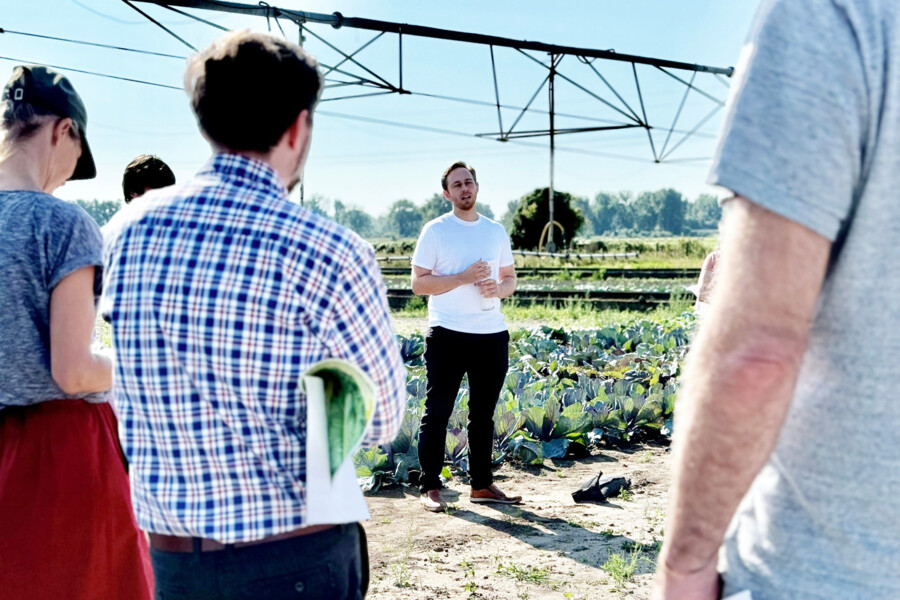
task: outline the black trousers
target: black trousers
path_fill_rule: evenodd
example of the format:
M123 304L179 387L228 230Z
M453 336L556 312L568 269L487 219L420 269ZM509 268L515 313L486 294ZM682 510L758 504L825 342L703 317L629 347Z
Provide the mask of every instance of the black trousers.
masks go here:
M155 600L254 600L263 598L272 600L306 598L313 600L363 600L368 587L369 571L367 542L363 528L358 523L350 523L313 534L262 544L202 553L173 553L150 549L155 577Z
M472 489L485 489L494 482L491 469L494 429L493 414L507 374L509 335L507 331L489 334L475 334L459 332L440 327L432 327L427 334L425 356L427 376L427 393L424 413L420 424L418 454L421 467L420 492L441 488L440 474L444 462L447 428L463 376L468 374L469 392L469 411L467 428L469 452L469 472Z

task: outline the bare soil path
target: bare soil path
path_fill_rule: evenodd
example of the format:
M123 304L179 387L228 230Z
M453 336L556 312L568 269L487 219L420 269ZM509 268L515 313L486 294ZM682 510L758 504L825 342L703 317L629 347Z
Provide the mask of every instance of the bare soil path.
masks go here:
M468 502L468 487L456 477L445 488L444 497L453 504L447 513L429 514L419 505L417 489L396 487L367 496L373 519L366 524L369 541L372 579L369 600L481 599L489 600L647 598L662 530L670 478L670 455L667 447L648 445L622 450L602 449L583 459L546 461L542 469L505 464L496 472L496 483L507 493L522 495L525 501L520 506L480 505ZM631 479L631 494L600 504L575 504L570 493L598 471Z

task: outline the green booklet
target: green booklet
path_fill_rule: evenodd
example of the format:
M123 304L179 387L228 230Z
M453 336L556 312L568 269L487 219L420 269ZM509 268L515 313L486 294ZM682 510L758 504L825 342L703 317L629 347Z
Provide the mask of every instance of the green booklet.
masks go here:
M345 462L352 459L353 454L361 442L366 429L373 417L375 398L375 386L369 377L357 366L342 359L326 359L315 364L304 375L304 390L307 394L309 417L308 430L317 429L317 435L324 428L327 433L327 449L330 474L332 479ZM321 407L324 403L324 423L314 422L321 419Z

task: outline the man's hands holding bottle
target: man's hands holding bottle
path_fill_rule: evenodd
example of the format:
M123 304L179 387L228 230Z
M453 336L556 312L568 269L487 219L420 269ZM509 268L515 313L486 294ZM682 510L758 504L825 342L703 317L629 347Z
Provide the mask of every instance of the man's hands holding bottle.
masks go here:
M484 280L488 279L491 275L491 269L489 263L480 259L471 265L458 276L461 278L462 283L468 284L473 283L477 285Z

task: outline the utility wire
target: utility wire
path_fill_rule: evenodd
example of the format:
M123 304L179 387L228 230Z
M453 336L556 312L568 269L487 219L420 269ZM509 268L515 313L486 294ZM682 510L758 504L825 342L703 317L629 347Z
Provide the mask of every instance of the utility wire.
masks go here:
M39 63L45 66L61 70L74 72L123 81L147 85L174 90L183 91L183 88L159 83L107 74L68 67L43 63ZM0 56L0 60L4 60L24 64L37 64L33 62L16 58L4 56Z
M186 56L170 54L68 38L57 37L0 28L0 34L4 33L88 46L180 60L186 60ZM409 91L409 95L488 107L496 107L495 103L468 98L423 92ZM557 116L587 121L611 124L618 124L617 121L567 113L555 112ZM216 24L164 5L164 7L212 26L227 31L228 29ZM500 104L501 109L521 111L523 108L519 106ZM540 114L549 114L548 110L529 107L527 111ZM698 137L715 138L717 135L701 132L693 132ZM344 85L363 85L359 82L338 82ZM673 133L687 134L687 130L673 129ZM117 78L100 73L89 72L87 73L105 77ZM332 101L345 98L329 98L324 101ZM125 79L139 84L140 80ZM145 82L151 85L162 85L150 82ZM326 88L337 86L326 86Z
M148 55L181 60L185 60L186 56L181 56L170 54L105 44L80 40L43 35L0 28L0 34L8 34L17 35L70 43L101 48L130 52Z
M99 17L104 18L122 25L145 25L147 24L145 20L135 21L120 19L99 11L77 0L69 0L74 4L87 11Z
M493 138L488 138L472 134L445 129L397 122L328 111L317 110L315 114L366 123L430 132L447 135L493 141ZM556 146L557 150L570 153L627 160L644 163L649 162L645 158L625 156L616 154L570 147ZM520 146L526 146L546 150L546 145L539 143L511 140L507 142Z
M194 20L211 26L220 30L228 32L231 31L227 28L218 24L175 8L166 4L167 5L161 5L162 7L179 14L190 18Z
M439 134L493 141L493 138L441 128L412 124L321 110L317 110L315 114L341 119ZM165 84L107 74L51 64L41 63L51 68L96 76L116 80L181 91L182 88ZM560 146L556 146L557 150L569 153L645 163L648 159L579 148ZM531 147L539 149L547 149L544 144L511 139L506 142L520 146ZM34 64L34 62L0 55L1 60L27 64ZM687 135L681 142L686 140Z

